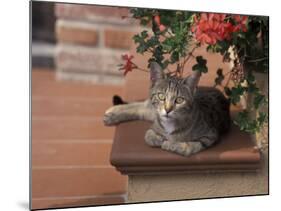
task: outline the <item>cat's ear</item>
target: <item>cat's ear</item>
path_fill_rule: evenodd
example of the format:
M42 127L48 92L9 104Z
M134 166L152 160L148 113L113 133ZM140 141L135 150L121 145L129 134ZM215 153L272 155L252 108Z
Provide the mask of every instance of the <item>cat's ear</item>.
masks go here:
M189 87L193 94L194 93L195 93L197 87L201 76L201 72L197 71L192 71L192 74L186 78L185 77L184 83Z
M150 66L150 78L153 85L157 80L162 79L164 79L164 73L160 65L156 62L151 62L149 68Z

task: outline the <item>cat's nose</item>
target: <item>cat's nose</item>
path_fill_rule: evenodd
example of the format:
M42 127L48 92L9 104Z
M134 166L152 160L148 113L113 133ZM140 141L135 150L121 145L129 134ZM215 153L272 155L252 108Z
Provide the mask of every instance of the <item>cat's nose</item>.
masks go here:
M165 110L167 114L171 112L173 108L172 105L168 104L170 105L165 105Z

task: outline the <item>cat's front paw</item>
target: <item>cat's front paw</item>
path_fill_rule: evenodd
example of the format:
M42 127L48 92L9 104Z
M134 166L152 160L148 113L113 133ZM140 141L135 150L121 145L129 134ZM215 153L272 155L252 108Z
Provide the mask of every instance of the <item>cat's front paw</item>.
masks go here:
M168 151L169 151L172 144L172 142L170 141L164 141L161 146L161 149Z
M161 146L162 149L168 151L184 156L188 156L192 154L192 152L191 148L188 143L182 142L168 141L164 141Z
M162 137L154 132L152 129L148 129L150 130L147 130L145 136L145 140L146 144L147 144L152 147L160 147L162 144L164 140L164 137Z
M117 115L115 111L114 113L114 107L112 107L108 109L105 113L103 119L104 124L107 126L111 126L115 125L119 123L118 115Z

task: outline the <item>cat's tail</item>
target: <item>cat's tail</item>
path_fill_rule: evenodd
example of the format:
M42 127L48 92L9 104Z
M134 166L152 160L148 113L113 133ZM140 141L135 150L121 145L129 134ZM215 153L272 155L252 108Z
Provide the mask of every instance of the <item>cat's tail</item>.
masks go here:
M113 106L114 105L129 104L127 102L123 100L120 96L116 95L114 95L112 99Z

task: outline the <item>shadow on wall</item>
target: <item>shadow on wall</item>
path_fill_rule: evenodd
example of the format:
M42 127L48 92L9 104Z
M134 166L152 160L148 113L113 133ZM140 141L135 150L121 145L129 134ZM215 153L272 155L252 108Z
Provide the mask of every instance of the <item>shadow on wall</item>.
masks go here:
M32 1L32 67L41 67L54 68L54 52L56 39L55 36L55 20L56 20L54 12L54 8L55 4L50 2L42 2Z

